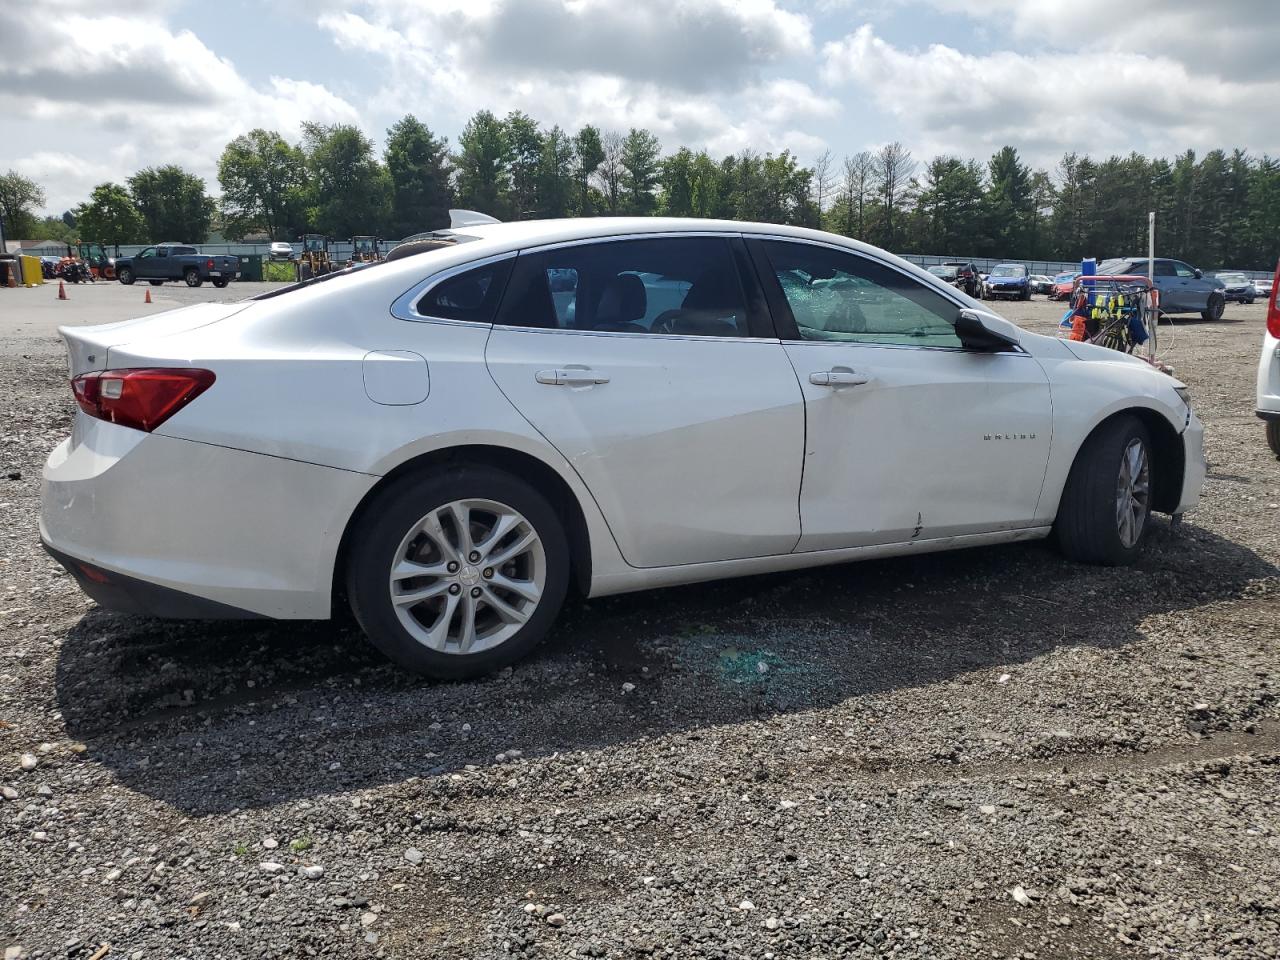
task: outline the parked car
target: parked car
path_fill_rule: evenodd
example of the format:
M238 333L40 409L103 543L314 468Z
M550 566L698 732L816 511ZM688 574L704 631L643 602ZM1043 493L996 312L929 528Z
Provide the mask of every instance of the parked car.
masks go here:
M1253 283L1245 274L1238 272L1221 272L1216 274L1215 278L1224 284L1223 295L1227 302L1238 302L1244 304L1252 304L1259 295Z
M1171 315L1193 313L1200 313L1204 320L1217 320L1222 317L1225 306L1225 285L1215 278L1203 276L1202 271L1183 262L1167 258L1155 258L1154 263L1154 283L1159 292L1161 313ZM1101 275L1148 275L1148 258L1131 257L1106 260L1098 265L1097 273Z
M293 252L292 245L287 242L278 241L270 243L269 254L269 259L274 260L287 261L293 259Z
M1280 263L1278 263L1276 273L1269 292L1266 324L1257 376L1257 390L1256 413L1265 423L1265 435L1271 451L1280 459L1280 303L1278 299L1280 288Z
M1068 558L1122 565L1140 556L1152 509L1177 515L1196 505L1205 473L1201 427L1182 384L1142 360L1109 349L1030 333L985 310L939 278L879 249L842 237L792 226L681 219L607 218L478 225L452 230L449 244L231 304L205 303L117 325L63 327L78 410L70 437L53 450L44 471L41 535L48 549L101 605L148 615L325 619L347 600L372 642L400 664L429 676L459 678L495 670L525 654L547 633L570 586L589 598L695 581L1053 536Z
M943 265L933 265L926 268L927 271L947 283L962 290L967 286L963 278L960 276L958 267L954 265L941 264Z
M1268 299L1274 287L1272 278L1254 278L1253 283L1259 299Z
M943 263L943 266L954 267L957 271L957 277L962 281L960 285L966 294L976 299L980 297L982 280L977 267L972 261L955 261Z
M1074 272L1064 272L1053 276L1052 287L1048 295L1050 300L1067 300L1070 296L1076 279L1081 274Z
M1046 275L1031 275L1029 279L1032 293L1047 295L1051 293L1054 285L1053 279Z
M983 287L984 298L993 299L1005 298L1012 299L1030 300L1032 294L1029 273L1025 265L1007 263L995 265L991 270Z
M116 258L115 266L117 279L123 284L130 285L139 279L146 279L153 285L159 285L168 280L183 280L189 287L199 287L207 278L217 287L225 287L238 275L240 267L239 257L231 255L208 255L200 253L195 246L177 244L163 244L146 248L133 257Z

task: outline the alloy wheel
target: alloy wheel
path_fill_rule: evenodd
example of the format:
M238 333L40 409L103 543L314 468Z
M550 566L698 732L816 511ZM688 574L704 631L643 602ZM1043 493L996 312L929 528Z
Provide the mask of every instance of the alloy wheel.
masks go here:
M425 515L406 533L395 553L388 587L397 618L414 639L433 651L456 654L474 654L497 647L517 633L538 607L545 586L547 566L544 544L531 523L515 509L494 500L470 499L448 502Z
M1127 444L1122 454L1117 480L1116 495L1116 514L1117 532L1124 548L1133 548L1141 537L1148 513L1150 489L1150 477L1149 464L1145 446L1141 439L1134 437Z

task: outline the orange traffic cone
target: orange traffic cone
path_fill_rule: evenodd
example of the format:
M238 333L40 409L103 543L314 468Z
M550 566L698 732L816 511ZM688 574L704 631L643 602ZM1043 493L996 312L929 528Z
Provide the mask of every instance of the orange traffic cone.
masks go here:
M145 293L144 304L152 304L152 299L149 289Z
M62 300L67 300L69 299L66 293L64 283L60 279L59 284L59 290L57 299Z

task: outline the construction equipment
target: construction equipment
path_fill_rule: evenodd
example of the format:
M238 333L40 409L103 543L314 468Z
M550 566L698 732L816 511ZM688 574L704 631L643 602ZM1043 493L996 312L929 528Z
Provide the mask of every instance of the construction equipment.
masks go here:
M333 272L334 268L329 251L329 238L319 234L304 234L301 239L302 249L296 266L297 280L301 281Z
M75 246L78 259L87 265L94 279L115 280L115 270L115 258L108 255L103 244L99 242L89 242L77 240ZM71 248L69 244L69 255Z
M354 236L351 238L352 252L347 265L351 266L362 263L375 263L384 259L380 247L381 239L371 236Z

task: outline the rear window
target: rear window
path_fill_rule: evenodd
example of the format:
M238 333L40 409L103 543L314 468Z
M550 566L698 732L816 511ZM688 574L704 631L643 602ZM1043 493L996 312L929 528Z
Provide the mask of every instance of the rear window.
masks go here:
M426 317L491 324L503 294L512 264L512 257L474 268L445 279L428 290L416 303L415 312Z

